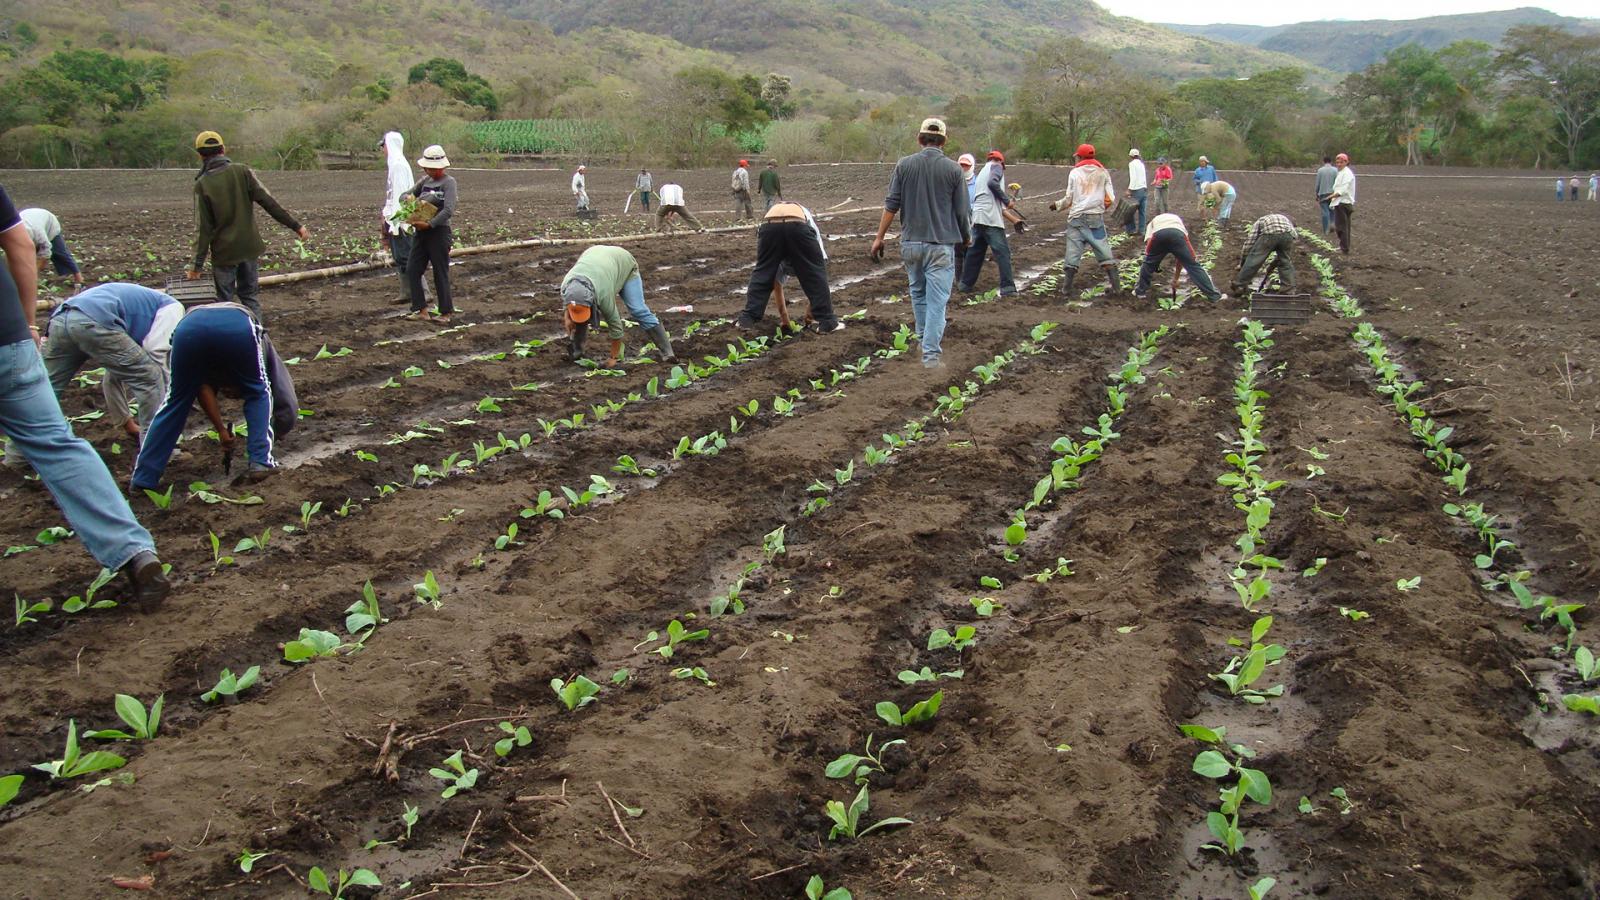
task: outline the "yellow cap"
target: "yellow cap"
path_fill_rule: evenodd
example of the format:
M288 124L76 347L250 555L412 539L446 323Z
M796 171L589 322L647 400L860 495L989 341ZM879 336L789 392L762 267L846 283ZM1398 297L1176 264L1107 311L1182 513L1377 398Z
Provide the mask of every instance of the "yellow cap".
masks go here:
M196 150L220 148L224 145L221 135L214 131L203 131L196 136L194 144Z

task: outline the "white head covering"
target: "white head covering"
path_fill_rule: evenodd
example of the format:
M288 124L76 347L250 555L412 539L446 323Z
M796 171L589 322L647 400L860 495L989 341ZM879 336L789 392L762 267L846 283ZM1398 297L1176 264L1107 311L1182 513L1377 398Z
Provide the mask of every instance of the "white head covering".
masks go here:
M413 186L415 182L410 165L404 154L403 136L399 132L389 131L384 136L387 169L386 184L386 197L383 209L383 214L387 227L392 235L401 233L399 227L388 220L398 208L402 194Z

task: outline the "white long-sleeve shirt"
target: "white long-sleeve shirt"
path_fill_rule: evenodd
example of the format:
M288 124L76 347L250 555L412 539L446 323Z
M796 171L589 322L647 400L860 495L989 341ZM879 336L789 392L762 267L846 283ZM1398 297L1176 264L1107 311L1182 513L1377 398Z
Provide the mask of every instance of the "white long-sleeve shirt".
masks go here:
M384 135L386 159L386 194L382 212L386 228L391 235L413 232L412 226L393 223L390 219L398 209L404 194L414 186L415 180L410 164L404 154L404 142L401 133L391 131Z
M1080 163L1071 170L1067 194L1057 203L1057 207L1067 206L1069 220L1088 214L1103 215L1115 202L1115 195L1110 172L1098 163Z
M1129 179L1128 187L1129 191L1147 189L1147 180L1145 164L1141 159L1135 157L1130 159L1128 167Z
M684 196L682 187L675 183L669 182L662 185L658 192L659 201L661 206L684 206Z
M748 192L750 188L749 174L747 169L741 166L736 168L733 172L731 182L731 190Z
M1353 206L1356 202L1356 177L1352 168L1347 165L1339 170L1334 182L1331 203L1335 205L1345 204Z
M583 172L575 172L571 181L571 192L576 195L586 192L586 181Z

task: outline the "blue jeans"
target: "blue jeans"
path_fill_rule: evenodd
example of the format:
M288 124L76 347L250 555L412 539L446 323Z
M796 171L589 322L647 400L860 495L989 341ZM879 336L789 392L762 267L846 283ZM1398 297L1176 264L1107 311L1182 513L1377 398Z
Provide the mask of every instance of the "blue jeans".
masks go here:
M1237 197L1236 191L1230 189L1222 199L1218 213L1218 218L1220 222L1225 223L1229 220L1233 206Z
M1318 204L1320 208L1321 218L1321 228L1324 235L1328 233L1332 225L1333 217L1330 201L1326 199L1319 199Z
M1137 205L1137 217L1129 221L1130 228L1127 233L1142 235L1146 224L1148 189L1143 188L1129 191L1129 196Z
M642 205L643 210L648 212L650 208L650 201L651 191L648 189L639 189L637 193Z
M38 473L87 551L105 568L118 570L137 553L156 549L150 533L138 523L118 485L98 454L86 441L75 436L61 411L40 356L31 339L0 347L0 425Z
M941 344L946 322L946 310L953 285L955 249L952 245L913 241L909 242L901 241L901 256L907 272L916 328L922 339L923 361L929 363L938 361L942 352Z
M636 274L629 278L623 285L619 294L630 317L641 326L648 330L659 324L659 320L645 304L642 277Z
M961 267L963 275L960 286L963 291L971 290L979 277L987 249L992 251L999 273L999 289L1002 296L1014 295L1016 290L1008 241L1004 227L972 224L973 239Z
M1114 263L1114 253L1110 248L1102 214L1089 213L1067 220L1067 242L1064 260L1065 268L1076 269L1085 250L1090 250L1102 265Z
M64 235L59 234L50 241L51 252L50 256L55 274L59 276L65 276L79 274L80 270L65 241Z

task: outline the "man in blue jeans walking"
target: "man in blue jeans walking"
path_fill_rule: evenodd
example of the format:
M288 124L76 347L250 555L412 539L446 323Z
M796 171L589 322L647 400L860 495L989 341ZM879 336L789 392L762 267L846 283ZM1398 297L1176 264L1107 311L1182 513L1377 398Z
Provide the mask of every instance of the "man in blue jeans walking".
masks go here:
M33 323L37 301L37 269L32 241L4 189L0 187L0 246L7 263L0 271L0 426L33 466L90 554L105 568L128 575L134 602L145 607L159 604L171 589L149 532L140 525L103 461L88 443L74 435L51 388L39 350L39 332Z
M924 119L919 132L920 152L901 158L894 169L879 226L868 255L875 260L882 260L886 232L898 213L901 219L901 255L907 272L917 332L921 335L923 367L940 369L947 306L953 283L956 253L965 252L970 232L970 202L966 179L959 166L942 152L948 133L944 122L936 118Z
M1314 192L1321 212L1321 230L1324 235L1328 234L1332 226L1333 218L1330 202L1333 191L1333 186L1339 170L1333 164L1331 156L1324 156L1322 166L1316 171Z

